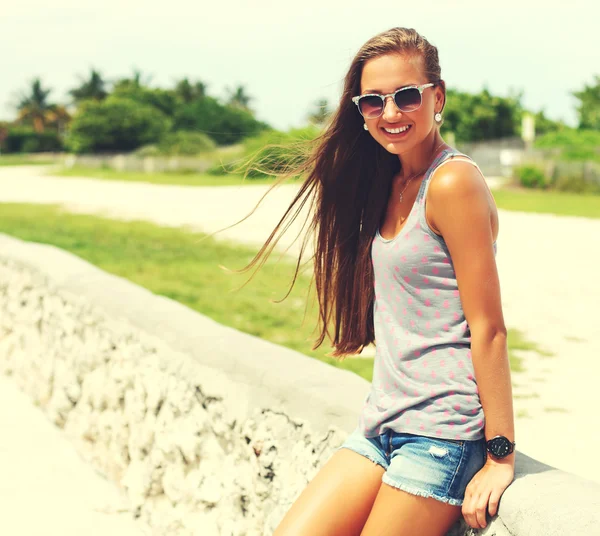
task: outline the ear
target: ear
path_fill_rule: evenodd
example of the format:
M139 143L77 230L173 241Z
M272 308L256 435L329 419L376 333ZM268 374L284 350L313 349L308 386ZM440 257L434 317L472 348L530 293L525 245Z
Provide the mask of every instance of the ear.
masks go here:
M435 100L436 110L442 112L445 107L446 101L446 88L444 80L440 80L435 87Z

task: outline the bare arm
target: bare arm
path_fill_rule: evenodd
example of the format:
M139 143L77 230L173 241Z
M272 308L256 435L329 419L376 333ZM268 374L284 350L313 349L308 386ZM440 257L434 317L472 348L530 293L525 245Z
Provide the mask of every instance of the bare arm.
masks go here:
M457 161L448 163L439 169L430 185L428 200L432 223L441 233L449 249L456 275L464 313L471 330L471 346L473 366L485 417L485 436L487 440L497 435L503 435L514 442L514 424L511 381L507 345L507 334L502 311L499 279L494 255L491 216L495 206L490 203L485 183L478 170L472 164ZM489 499L490 515L495 515L499 498L514 476L514 453L499 461L489 457L486 466L502 466L501 472L489 478L485 483L490 485L485 501L485 508ZM467 496L474 490L470 483L466 494L463 512L470 525L476 528L485 526L485 509L481 513L484 491L471 501ZM510 480L504 484L510 472ZM477 481L478 473L471 482Z

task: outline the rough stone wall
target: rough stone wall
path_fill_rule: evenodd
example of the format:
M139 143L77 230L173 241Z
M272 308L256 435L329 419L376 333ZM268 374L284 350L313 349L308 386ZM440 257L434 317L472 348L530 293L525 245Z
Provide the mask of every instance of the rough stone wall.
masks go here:
M353 428L370 384L363 379L282 347L226 327L168 299L105 272L68 253L51 246L29 243L0 234L0 373L8 374L78 446L82 454L99 470L126 489L132 514L150 527L154 535L270 536L292 502ZM480 534L484 536L564 536L568 534L600 534L600 485L555 469L528 457L517 449L515 480L503 494L498 514ZM478 534L461 522L450 531L449 536Z
M133 514L151 527L155 534L252 536L270 534L295 497L346 436L345 432L333 427L325 434L314 433L306 421L292 419L278 408L255 408L247 415L248 401L242 386L231 381L220 372L193 362L189 357L166 347L162 342L132 327L125 319L111 319L79 297L58 291L44 276L10 259L0 259L0 371L12 378L76 444L83 455L106 476L125 486Z

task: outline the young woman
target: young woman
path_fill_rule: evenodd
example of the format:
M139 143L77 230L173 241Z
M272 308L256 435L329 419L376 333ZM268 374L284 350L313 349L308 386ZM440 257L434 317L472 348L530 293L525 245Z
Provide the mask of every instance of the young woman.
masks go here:
M315 276L322 326L318 347L332 326L333 356L359 353L367 344L376 343L372 388L358 419L358 426L303 491L275 531L275 536L362 536L444 535L462 514L472 528L486 527L486 513L496 515L499 499L514 477L514 429L510 372L507 355L507 333L503 317L495 255L499 220L494 200L478 167L467 157L445 143L439 133L446 96L436 48L412 29L394 28L370 39L357 53L346 76L340 105L303 168L307 178L278 228L295 207L312 197L314 213L311 228L315 236ZM277 229L254 260L264 254Z

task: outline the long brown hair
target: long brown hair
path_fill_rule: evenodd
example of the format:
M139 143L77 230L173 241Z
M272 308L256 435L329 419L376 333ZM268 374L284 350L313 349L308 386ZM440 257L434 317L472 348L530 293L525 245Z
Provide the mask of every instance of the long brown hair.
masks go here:
M301 164L287 167L284 171L271 173L280 177L269 191L287 178L301 176L305 178L297 194L270 236L251 262L241 270L260 269L283 234L309 201L310 215L303 227L310 222L303 241L290 291L296 280L303 253L310 238L314 239L314 278L319 306L320 333L312 349L317 349L328 335L333 347L331 356L341 358L346 355L360 353L364 347L374 341L373 305L374 299L374 278L370 252L372 241L381 222L391 190L392 177L400 171L401 164L397 155L389 153L363 128L363 120L351 98L360 93L360 83L364 64L371 59L388 54L396 54L420 56L429 82L439 84L446 91L441 76L437 49L413 29L393 28L373 37L362 46L354 58L346 75L339 105L321 134L314 139L286 148L290 151L299 150ZM245 164L246 169L261 169ZM329 330L333 322L333 335Z

